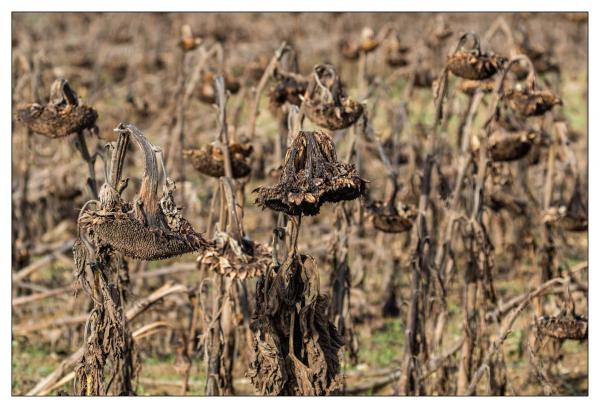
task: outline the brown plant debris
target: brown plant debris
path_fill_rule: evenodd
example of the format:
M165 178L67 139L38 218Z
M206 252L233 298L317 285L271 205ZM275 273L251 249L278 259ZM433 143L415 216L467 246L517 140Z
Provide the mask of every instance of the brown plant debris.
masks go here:
M174 182L165 175L162 197L158 197L158 186L159 176L156 149L134 125L120 124L116 131L122 135L113 154L111 180L104 184L100 192L100 207L96 210L84 210L79 219L79 228L85 230L98 246L107 246L129 257L148 260L168 258L211 246L200 234L195 232L190 224L181 214L174 201L172 192L175 188ZM120 179L126 147L130 136L144 152L145 160L145 169L139 194L132 203L124 202L120 195L127 185L127 181Z
M58 79L52 84L50 96L50 100L47 105L42 105L35 103L27 105L17 110L17 119L34 132L52 138L62 138L82 131L85 129L96 130L96 122L98 115L94 109L86 105L80 104L78 97L67 81L63 79Z
M359 177L354 165L338 162L334 144L330 136L325 131L300 131L287 151L281 176L278 183L274 186L260 187L255 190L258 194L256 202L259 206L292 215L316 215L324 203L356 199L365 192L365 181Z
M265 273L272 261L271 253L272 249L269 245L263 243L244 240L242 244L226 233L218 232L214 238L216 247L207 249L198 257L197 263L207 265L212 270L223 275L234 278L241 279L256 277L261 276Z
M337 130L346 128L354 124L363 113L363 109L362 105L346 95L343 85L334 67L328 64L315 66L312 78L305 95L305 104L306 114L310 120L319 126L332 130Z
M258 280L256 289L257 307L251 322L254 356L247 374L257 391L264 395L328 395L333 393L341 386L339 377L342 339L333 323L327 318L328 298L320 294L318 272L313 258L306 255L291 254L281 266L272 268Z
M201 173L216 178L225 176L225 158L220 147L213 145L207 145L197 149L187 149L183 151L184 157L189 160L194 168ZM231 160L232 174L234 178L241 178L250 174L251 170L250 156L253 150L252 144L230 143L229 148Z

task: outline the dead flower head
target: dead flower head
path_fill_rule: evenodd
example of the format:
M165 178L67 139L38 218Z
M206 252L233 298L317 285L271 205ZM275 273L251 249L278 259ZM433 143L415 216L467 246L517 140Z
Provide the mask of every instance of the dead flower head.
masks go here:
M306 114L310 120L319 126L332 130L337 130L347 128L356 122L363 113L363 108L361 104L347 96L342 83L333 66L326 64L315 66L312 78L305 95L305 99Z
M254 191L259 193L256 202L260 206L283 212L289 215L316 215L324 203L356 199L364 193L365 187L365 181L361 179L353 164L338 163L334 144L330 136L325 131L300 131L292 144L288 149L279 183L271 187L259 187Z
M198 149L187 149L183 151L184 157L189 160L194 168L201 173L216 178L225 176L225 159L222 150L219 146L211 145L206 145ZM231 143L229 147L233 177L240 178L247 176L251 171L250 160L250 156L253 150L252 144L245 144Z
M183 25L181 28L181 32L180 39L178 44L181 49L185 52L191 51L196 49L202 43L202 39L200 37L194 36L191 27L188 25Z
M272 87L269 93L269 110L275 115L286 102L292 105L299 106L301 105L302 101L301 97L305 94L308 86L308 80L299 74L284 71L276 69L273 75L274 79L277 81L276 85Z
M172 192L175 188L174 182L166 176L163 165L164 180L162 195L158 194L159 180L159 170L157 158L158 149L149 143L145 136L134 126L129 124L120 124L115 131L120 134L117 145L112 155L110 177L100 190L99 208L95 210L84 210L78 219L79 228L87 233L97 247L109 247L129 257L148 260L168 258L211 246L200 234L195 232L190 224L181 214L174 201ZM121 179L126 149L131 138L143 152L145 159L145 167L140 190L133 202L126 202L121 197L122 191L126 188L128 179Z
M361 32L360 39L357 41L349 41L343 38L339 43L339 48L341 53L346 59L354 61L358 59L361 52L366 54L372 52L378 48L380 44L380 40L376 38L375 32L369 27L364 27Z
M538 133L532 130L525 130L509 131L497 125L490 135L488 140L490 153L492 160L496 162L505 162L518 160L526 156L530 151L532 146L538 138ZM474 152L478 151L478 141L474 140Z
M522 61L527 64L529 70L524 89L514 88L502 93L500 109L509 114L514 114L521 117L525 117L540 116L551 110L554 106L563 104L561 99L548 90L536 90L536 74L533 64L529 58L524 55L519 55L512 59L509 64L509 68ZM506 76L506 74L502 79L501 90Z
M407 66L409 63L408 57L407 55L410 50L410 47L403 45L400 40L399 34L395 33L392 37L386 48L385 53L385 60L388 65L393 68L398 68Z
M414 206L401 203L397 206L390 202L386 204L380 201L375 201L368 204L367 209L370 214L369 216L375 229L379 230L386 233L400 233L410 230L417 215L416 209Z
M576 179L575 187L569 202L566 206L562 205L557 206L553 206L546 210L543 216L543 221L554 224L558 227L570 232L584 232L588 230L588 209L581 190L580 181Z
M483 80L491 77L503 68L507 61L506 58L493 54L483 53L480 49L479 38L473 33L466 33L461 37L457 46L453 54L448 57L447 62L448 69L455 75L464 79L477 80ZM472 38L474 42L473 48L467 50L462 47L468 38Z
M86 105L80 104L77 95L66 80L62 79L58 79L52 84L50 96L50 101L45 105L40 105L36 103L31 104L17 110L17 117L19 121L23 123L34 132L52 138L62 138L82 131L86 128L96 132L96 122L98 115L94 109Z
M203 102L211 105L216 103L216 94L214 84L214 80L217 75L215 72L208 71L203 74L201 81L199 81L197 94L199 99ZM226 71L223 75L225 83L225 89L232 94L236 94L240 90L241 86L240 81L237 79L230 73Z

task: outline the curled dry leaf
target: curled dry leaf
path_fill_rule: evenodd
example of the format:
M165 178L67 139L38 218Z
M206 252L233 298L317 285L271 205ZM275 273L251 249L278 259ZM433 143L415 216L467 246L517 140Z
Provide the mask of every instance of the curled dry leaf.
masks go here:
M271 269L258 280L256 289L257 307L250 325L253 335L254 357L246 374L257 391L264 395L328 395L334 393L341 385L339 376L341 352L343 341L336 328L327 318L328 300L326 296L320 294L318 272L314 261L310 256L291 254L280 267Z
M305 95L305 105L307 117L313 122L319 126L332 130L337 130L347 128L356 122L363 113L363 108L361 104L347 96L342 83L333 66L326 64L315 66L312 78Z
M150 260L167 258L206 248L211 246L200 234L195 232L190 224L181 214L174 201L172 192L175 188L174 182L165 175L162 196L158 195L159 174L155 148L135 126L128 124L120 124L116 130L120 135L118 144L113 153L111 171L111 180L104 184L100 192L100 209L83 211L78 221L80 229L86 230L91 239L96 241L96 247L107 246L132 258ZM128 183L120 178L129 137L133 139L143 152L145 157L145 169L139 194L132 203L123 201L120 195Z
M323 203L357 199L365 190L365 181L361 179L353 164L338 163L334 144L330 136L324 131L300 131L287 151L282 172L279 183L271 187L260 187L255 190L258 194L256 202L263 208L267 207L273 210L283 212L289 215L317 215Z
M17 119L34 132L50 138L62 138L82 131L85 129L95 130L98 116L97 112L92 108L86 105L80 104L77 95L66 80L62 79L58 79L52 84L49 104L41 105L35 103L27 105L17 110Z
M212 145L207 145L197 149L187 149L183 151L184 157L189 160L194 168L201 173L216 178L225 176L225 159L222 151L220 147ZM232 174L234 178L241 178L250 174L251 170L250 156L253 150L252 145L248 143L244 144L232 143L229 146L232 170Z

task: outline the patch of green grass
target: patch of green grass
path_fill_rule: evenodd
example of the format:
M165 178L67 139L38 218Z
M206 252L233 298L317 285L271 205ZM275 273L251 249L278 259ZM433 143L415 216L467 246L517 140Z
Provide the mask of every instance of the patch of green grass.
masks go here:
M378 367L386 367L391 365L394 359L402 355L404 344L404 338L405 336L404 329L399 319L395 319L389 321L384 324L383 328L373 331L370 337L361 339L359 352L360 360L371 366Z
M39 380L53 371L58 363L57 359L59 359L47 346L35 344L29 344L25 341L21 340L13 340L11 345L12 351L12 359L11 363L12 371L12 391L13 395L23 395Z

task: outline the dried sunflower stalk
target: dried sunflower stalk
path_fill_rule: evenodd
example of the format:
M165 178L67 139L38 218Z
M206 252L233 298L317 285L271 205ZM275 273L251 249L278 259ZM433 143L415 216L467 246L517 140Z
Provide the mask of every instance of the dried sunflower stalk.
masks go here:
M281 176L279 182L274 186L260 187L255 190L258 194L256 202L259 206L292 215L314 215L318 214L322 205L327 202L336 202L356 199L365 192L365 181L359 177L354 165L338 162L334 144L330 136L325 131L299 131L297 136L287 151Z
M187 149L183 151L184 157L189 160L194 168L201 173L216 178L225 176L225 158L220 147L213 145L207 145L197 149ZM252 154L253 148L251 144L247 143L242 144L238 143L230 143L229 148L231 160L232 174L234 178L241 178L247 176L251 171L250 155Z
M320 126L330 130L337 130L347 128L356 122L363 113L363 109L362 105L353 99L347 96L342 83L337 73L332 65L325 64L315 66L313 76L306 92L304 101L306 114L311 121Z
M80 103L76 94L67 81L63 79L58 79L52 85L48 104L42 105L35 103L27 105L17 110L17 119L23 123L34 132L50 138L61 138L89 129L95 132L97 131L96 122L98 115L94 109L86 105Z
M333 393L340 387L340 360L343 341L334 325L327 320L328 298L319 293L319 276L313 259L305 255L299 255L293 252L279 268L271 268L257 283L257 307L251 323L254 336L253 340L254 357L246 374L258 392L264 395L328 395Z
M174 182L164 174L164 182L162 196L158 195L159 178L158 163L156 156L157 150L134 125L120 124L116 130L120 135L117 147L113 153L110 180L104 184L100 192L100 209L83 211L79 219L79 228L85 230L97 246L107 246L129 257L148 260L163 259L206 248L211 245L200 234L195 232L189 222L182 216L173 199ZM121 176L125 151L130 138L141 148L145 158L145 167L139 194L132 203L126 202L120 197L127 184L127 180L121 180Z

